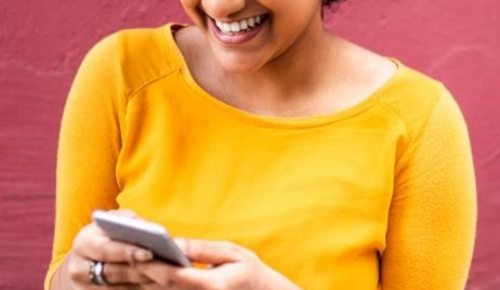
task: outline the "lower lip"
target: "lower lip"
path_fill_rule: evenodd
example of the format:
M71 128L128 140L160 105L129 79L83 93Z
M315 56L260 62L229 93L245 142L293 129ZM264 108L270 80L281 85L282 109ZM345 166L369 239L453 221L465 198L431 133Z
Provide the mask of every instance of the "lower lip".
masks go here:
M250 30L246 32L233 34L226 34L221 32L217 27L213 19L209 18L209 22L211 29L218 40L225 44L234 45L244 44L244 43L248 42L257 36L257 35L262 29L265 23L264 23L267 19L254 29Z

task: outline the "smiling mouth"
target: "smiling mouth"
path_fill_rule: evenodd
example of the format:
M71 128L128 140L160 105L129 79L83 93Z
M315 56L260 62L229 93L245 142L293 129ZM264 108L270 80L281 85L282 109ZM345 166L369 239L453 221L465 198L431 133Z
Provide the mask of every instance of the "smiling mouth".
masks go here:
M257 29L269 18L269 14L264 14L260 15L237 21L230 22L226 22L218 20L211 18L217 29L222 33L226 35L234 35L246 33Z

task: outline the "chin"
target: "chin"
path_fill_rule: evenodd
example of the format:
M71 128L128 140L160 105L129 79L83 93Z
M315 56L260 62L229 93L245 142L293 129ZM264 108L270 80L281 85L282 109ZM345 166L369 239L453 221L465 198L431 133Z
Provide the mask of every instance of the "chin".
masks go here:
M257 71L260 67L255 65L250 64L246 64L229 62L223 62L219 64L223 70L227 72L235 73L239 73L243 74L244 73L249 73Z

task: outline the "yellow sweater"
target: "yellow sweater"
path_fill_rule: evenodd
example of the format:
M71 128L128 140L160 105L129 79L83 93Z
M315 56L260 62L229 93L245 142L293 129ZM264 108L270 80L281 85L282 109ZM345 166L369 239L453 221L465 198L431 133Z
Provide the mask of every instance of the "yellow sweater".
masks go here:
M104 39L89 52L78 73L69 96L63 117L57 164L57 207L53 257L44 288L49 289L50 279L61 264L79 230L90 222L91 212L98 208L130 208L145 218L163 224L173 236L234 241L256 252L263 261L305 289L346 289L350 290L389 289L460 289L464 287L473 250L476 216L475 183L469 141L464 120L455 102L443 85L397 62L399 69L393 78L365 101L349 109L330 115L306 118L285 118L265 117L247 113L223 103L202 90L193 79L173 38L173 27L169 25L156 29L125 30Z

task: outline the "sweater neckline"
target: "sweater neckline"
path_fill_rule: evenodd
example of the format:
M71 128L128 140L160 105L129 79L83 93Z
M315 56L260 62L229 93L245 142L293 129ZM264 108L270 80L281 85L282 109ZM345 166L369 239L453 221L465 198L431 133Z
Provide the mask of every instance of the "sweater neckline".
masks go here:
M369 96L354 105L344 109L330 113L320 115L301 117L280 117L261 115L249 112L233 106L222 101L204 90L197 82L192 75L182 52L175 41L174 33L178 30L188 25L171 23L164 26L163 37L167 50L173 57L169 60L175 63L170 63L180 70L184 83L193 91L195 97L203 101L229 117L238 119L242 121L265 127L296 128L301 128L314 127L326 125L361 114L373 106L383 96L402 78L406 71L406 67L398 60L392 57L386 57L390 60L397 66L395 73L382 85Z

